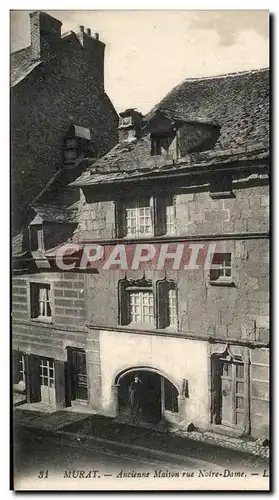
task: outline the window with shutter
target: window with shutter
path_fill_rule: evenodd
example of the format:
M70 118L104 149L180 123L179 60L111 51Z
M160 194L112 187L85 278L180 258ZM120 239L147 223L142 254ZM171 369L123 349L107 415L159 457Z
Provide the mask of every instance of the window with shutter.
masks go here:
M38 319L47 321L51 321L51 307L50 288L50 284L32 283L30 285L30 294L31 316L32 319Z
M136 198L132 200L120 201L116 204L117 231L118 237L125 237L136 238L148 236L152 236L154 232L153 209L153 198L148 197L144 198Z
M118 201L116 204L116 216L117 236L122 238L123 237L138 238L148 236L172 235L175 234L175 207L173 197L174 196L163 193L152 197L143 198L125 201Z
M119 283L119 312L120 324L126 325L131 324L145 324L154 327L154 299L152 287L152 283L143 279L142 280L134 281L124 280Z

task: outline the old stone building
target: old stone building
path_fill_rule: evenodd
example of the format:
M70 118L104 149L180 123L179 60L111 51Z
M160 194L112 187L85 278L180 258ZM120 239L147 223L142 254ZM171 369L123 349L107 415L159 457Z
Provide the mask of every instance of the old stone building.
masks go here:
M89 129L90 154L93 157L98 157L110 149L117 141L116 129L117 125L117 114L104 89L104 58L105 44L99 40L99 34L91 34L91 30L82 26L77 34L72 31L61 34L61 22L43 12L33 12L30 16L31 45L11 54L11 139L12 143L11 156L12 205L13 225L15 231L20 227L26 208L45 186L48 181L63 166L63 144L71 124Z
M63 246L61 242L42 248L27 261L27 274L20 272L14 279L14 313L15 385L26 389L28 402L47 402L56 407L79 405L113 417L127 418L128 387L135 374L140 375L144 396L142 420L187 428L191 424L199 428L256 437L268 435L269 376L269 238L269 74L267 69L209 78L190 79L175 88L144 117L134 109L125 110L119 117L119 143L100 159L84 168L80 176L69 182L68 190L79 188L81 193L70 240L71 249L64 261L68 269L61 273L57 267L57 255ZM104 250L97 261L82 267L81 252L86 246L100 245ZM36 241L48 237L44 230L47 219L45 203L43 213L33 214L37 225ZM142 260L139 269L132 264L138 243L141 251L149 252L151 243L156 249L151 259ZM126 269L117 264L109 266L116 244L127 256ZM205 265L208 248L215 248L209 266ZM180 254L183 265L173 266L174 257ZM193 265L188 265L194 252L198 256ZM59 218L61 226L65 226L65 214ZM164 247L163 262L158 263ZM68 213L69 234L71 229Z

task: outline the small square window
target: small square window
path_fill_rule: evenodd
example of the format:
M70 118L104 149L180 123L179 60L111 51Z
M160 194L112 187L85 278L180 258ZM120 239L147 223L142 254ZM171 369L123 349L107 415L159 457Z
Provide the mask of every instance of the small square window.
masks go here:
M128 126L132 125L132 117L130 116L125 116L120 118L120 125L123 126Z
M47 321L51 321L51 311L50 288L50 284L30 283L31 301L31 319L38 319Z
M232 283L232 274L231 257L231 253L215 253L211 264L210 275L210 281L212 282L227 283L225 282Z

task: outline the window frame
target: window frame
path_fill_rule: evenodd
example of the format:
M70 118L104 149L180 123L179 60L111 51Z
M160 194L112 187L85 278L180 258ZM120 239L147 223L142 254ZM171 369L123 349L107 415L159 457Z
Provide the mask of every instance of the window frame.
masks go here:
M55 365L54 360L53 358L41 357L40 360L40 385L46 387L50 388L54 388L55 386ZM47 374L45 376L44 369L46 369ZM47 381L47 383L46 384L43 382ZM52 375L50 375L50 374L52 370Z
M134 199L136 200L131 199L127 200L123 207L124 213L125 228L124 229L125 233L125 237L130 239L133 238L148 238L154 236L154 196L146 197L141 197ZM132 233L128 231L128 216L127 212L128 210L132 211L133 209L135 212L135 216L129 218L131 219L135 219L135 224L136 232ZM150 220L150 232L140 232L141 224L140 219L143 218L145 221L148 217ZM144 213L143 215L140 214L140 210L145 210L149 209L150 216L148 216ZM149 205L144 203L149 199ZM142 227L147 227L147 223Z
M232 252L216 252L213 257L211 265L218 265L222 267L218 268L210 268L209 273L209 281L210 285L231 286L235 286L233 279L233 257ZM219 256L229 256L230 260L230 265L226 264L226 257L223 258L222 262L214 262L214 257L218 255ZM230 275L226 277L226 270L230 270ZM218 272L218 276L215 279L214 274Z
M30 308L29 306L31 322L32 321L48 323L53 323L53 308L52 289L52 285L50 282L36 281L30 281L29 286ZM40 313L40 303L39 294L41 288L45 288L49 292L48 296L49 298L45 301L46 307L46 311L48 308L47 304L49 303L50 315L40 315L42 314L34 315L34 309L38 308L37 309ZM37 295L36 300L36 304L34 304L35 294Z
M129 116L121 116L120 119L120 126L123 127L127 127L133 125L132 116L128 115ZM125 119L126 121L128 118L128 120L125 124Z
M128 302L129 306L128 316L130 317L130 325L147 325L145 326L154 325L155 311L155 306L154 293L152 287L149 289L145 289L138 287L134 287L136 288L130 290L128 286L125 292L129 294ZM140 322L133 319L133 315L132 310L133 305L139 307ZM152 307L152 313L147 315L151 318L150 322L143 320L144 316L144 307ZM149 295L149 300L151 297L151 304L144 304L144 294ZM136 297L136 294L139 298L139 304L132 304L132 296Z
M177 283L172 280L158 280L155 282L140 280L130 281L126 279L118 281L118 323L120 326L144 328L143 327L161 330L179 331L178 295L178 290ZM148 291L152 296L152 321L150 322L143 321L143 314L140 310L140 321L134 321L131 311L131 297L132 293L143 293ZM172 289L175 293L175 305L170 303L169 293ZM170 319L171 317L170 308L175 306L175 315L173 315L176 321L172 324ZM150 307L150 305L144 304L140 298L138 306L142 308L145 306ZM164 299L161 301L162 294L163 293Z
M130 198L126 199L120 198L115 201L115 216L116 238L127 239L143 239L152 238L158 236L175 236L177 232L176 221L176 211L175 194L162 192L156 194L154 193L145 197L139 196L136 200ZM151 233L141 233L139 221L140 218L139 209L150 207ZM127 217L127 210L136 210L136 232L134 233L128 232ZM144 200L149 200L149 205L145 204L144 207ZM170 225L173 228L170 230Z

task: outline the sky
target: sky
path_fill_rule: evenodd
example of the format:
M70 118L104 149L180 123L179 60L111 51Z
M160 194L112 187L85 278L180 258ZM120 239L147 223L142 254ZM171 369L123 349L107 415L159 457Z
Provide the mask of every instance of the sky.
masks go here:
M267 10L158 10L144 10L138 11L124 10L48 10L46 12L62 21L62 32L70 30L79 31L79 24L91 29L92 33L99 32L101 41L106 44L105 61L105 89L118 112L131 107L136 108L144 114L157 103L176 85L189 78L215 75L265 67L269 65L268 14ZM15 51L30 44L29 17L30 10L13 10L11 14L10 34L11 38L11 50Z

